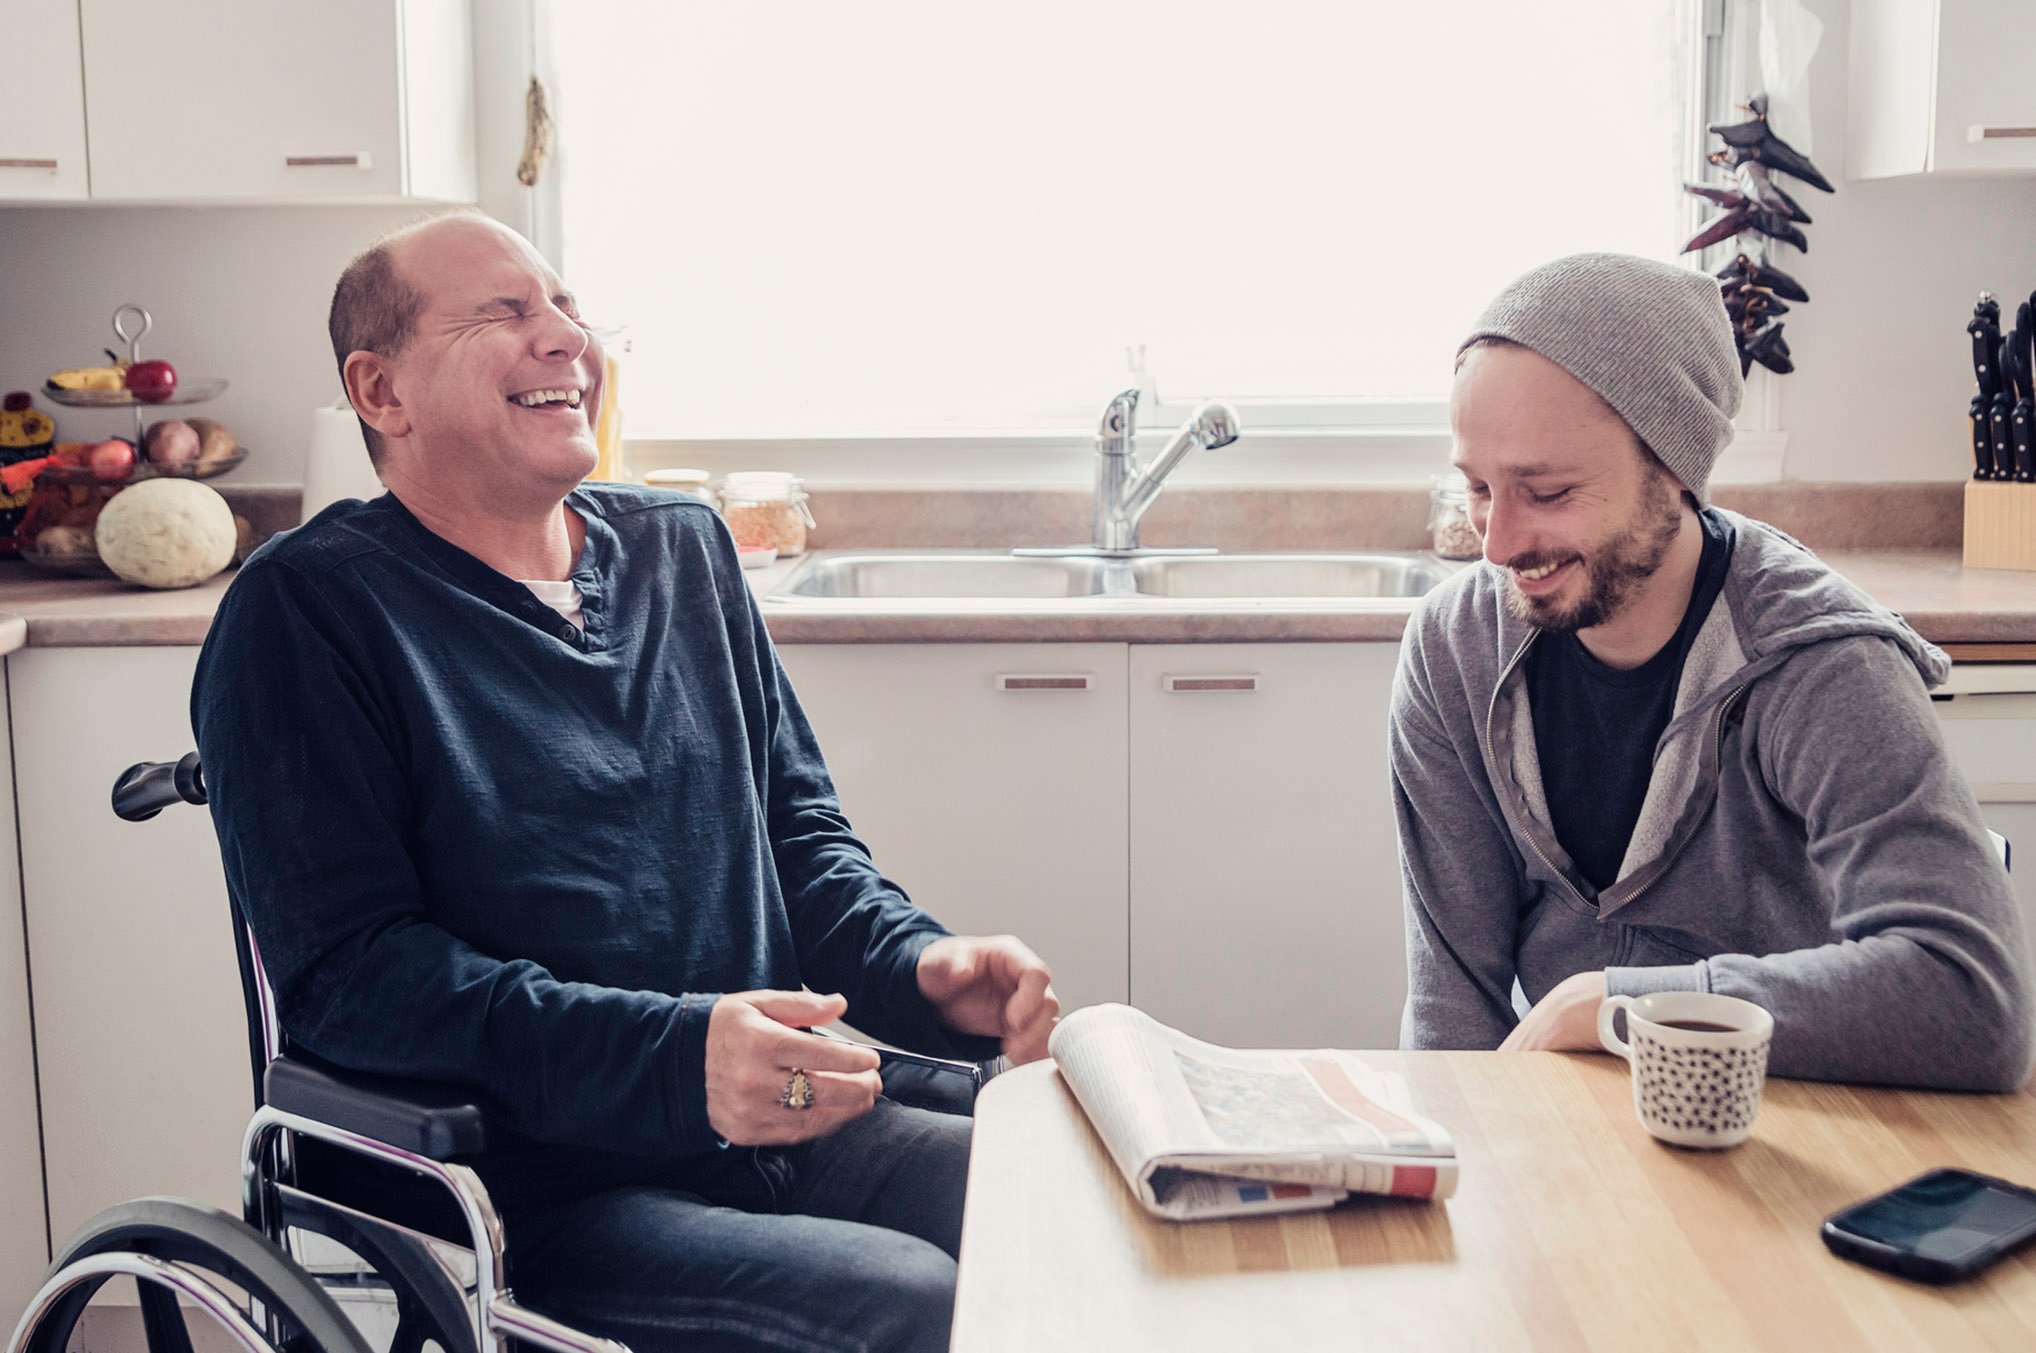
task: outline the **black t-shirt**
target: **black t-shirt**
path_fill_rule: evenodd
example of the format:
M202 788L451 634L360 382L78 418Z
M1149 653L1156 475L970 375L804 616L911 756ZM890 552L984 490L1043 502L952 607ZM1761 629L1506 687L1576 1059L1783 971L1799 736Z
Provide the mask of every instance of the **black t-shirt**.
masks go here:
M1708 508L1699 514L1704 531L1703 550L1690 601L1676 634L1654 657L1630 671L1612 668L1594 658L1574 633L1549 634L1538 641L1528 655L1526 675L1542 780L1557 838L1591 886L1601 891L1616 879L1646 795L1658 739L1671 718L1685 657L1723 584L1733 545L1732 526Z

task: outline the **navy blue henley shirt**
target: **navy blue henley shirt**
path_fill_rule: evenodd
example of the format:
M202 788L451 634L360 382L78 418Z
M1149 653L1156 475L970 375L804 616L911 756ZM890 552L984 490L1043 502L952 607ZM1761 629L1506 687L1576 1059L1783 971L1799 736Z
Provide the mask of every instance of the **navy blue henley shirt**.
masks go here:
M951 1056L989 1057L995 1044L947 1033L915 984L918 954L945 931L878 871L843 815L813 734L781 669L719 517L689 497L591 485L566 499L587 527L572 579L584 597L583 633L515 582L424 528L393 496L338 504L256 552L227 592L199 662L192 711L230 891L257 938L288 1037L339 1067L463 1084L486 1098L503 1133L500 1165L559 1174L559 1147L618 1162L606 1175L635 1174L631 1161L713 1150L702 1071L709 1010L721 992L803 986L848 997L850 1023L883 1040Z

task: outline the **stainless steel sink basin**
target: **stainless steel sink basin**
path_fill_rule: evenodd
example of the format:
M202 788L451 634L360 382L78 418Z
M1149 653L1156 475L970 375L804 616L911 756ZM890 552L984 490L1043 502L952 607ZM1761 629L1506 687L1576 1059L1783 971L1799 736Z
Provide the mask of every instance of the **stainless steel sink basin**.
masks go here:
M1173 598L1360 598L1421 596L1449 575L1442 565L1413 554L1326 554L1189 556L1135 560L1130 564L1135 590L1142 595Z
M1397 552L1151 556L1128 559L1031 557L975 552L899 552L820 553L803 563L769 593L770 599L785 601L1058 601L1087 598L1156 602L1202 600L1328 601L1419 597L1449 575L1450 568L1423 554Z
M877 554L816 555L769 594L779 598L908 599L1050 599L1101 595L1104 585L1102 561L1090 559L1026 558L1003 554Z

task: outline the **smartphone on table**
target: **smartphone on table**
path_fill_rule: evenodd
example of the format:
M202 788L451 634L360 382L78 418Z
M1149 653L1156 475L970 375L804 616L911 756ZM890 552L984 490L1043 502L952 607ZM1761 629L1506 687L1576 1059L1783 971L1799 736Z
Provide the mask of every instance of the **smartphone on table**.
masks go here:
M1964 1169L1944 1168L1928 1172L1897 1187L1835 1213L1822 1224L1822 1237L1831 1252L1920 1282L1941 1283L1963 1281L2036 1236L2036 1190Z

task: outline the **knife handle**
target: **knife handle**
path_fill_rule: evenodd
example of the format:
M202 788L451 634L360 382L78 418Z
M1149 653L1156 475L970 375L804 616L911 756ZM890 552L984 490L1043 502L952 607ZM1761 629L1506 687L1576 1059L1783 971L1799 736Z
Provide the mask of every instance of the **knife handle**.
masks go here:
M2013 476L2016 481L2024 483L2036 482L2036 426L2036 402L2027 396L2018 402L2012 414L2011 434L2014 454Z
M1999 390L1999 379L1994 367L1998 352L1998 338L1989 336L1984 326L1976 322L1969 330L1972 336L1972 357L1980 398L1990 400Z
M2001 355L2001 329L1976 316L1964 330L1973 337L1973 376L1979 380L1979 394L1982 399L1992 399L2006 388L2000 383L2004 373L1999 366Z
M1973 478L1979 480L1990 480L1993 476L1991 433L1989 423L1989 401L1983 396L1975 396L1969 403L1969 421L1975 465Z
M1996 395L1990 404L1989 418L1992 448L1993 470L1992 478L2009 480L2013 475L2013 452L2010 432L2011 406L2005 395Z

